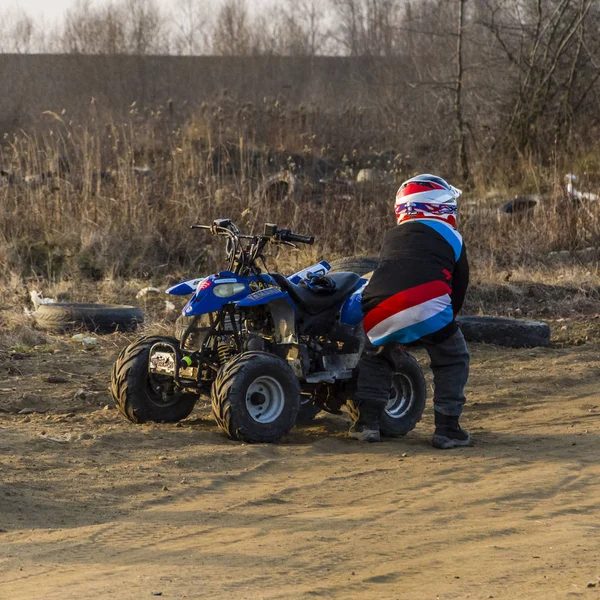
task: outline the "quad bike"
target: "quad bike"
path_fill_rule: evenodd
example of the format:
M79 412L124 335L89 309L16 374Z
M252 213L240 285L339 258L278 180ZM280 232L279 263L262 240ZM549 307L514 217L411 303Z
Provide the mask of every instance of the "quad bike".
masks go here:
M243 235L230 219L219 219L209 226L192 226L226 238L228 270L202 278L183 282L166 291L173 295L192 295L177 323L177 338L145 336L123 350L112 369L110 389L117 408L131 422L176 422L188 417L201 394L211 394L213 412L219 426L230 438L250 442L276 442L298 422L310 420L321 411L339 414L345 403L354 419L357 414L351 400L356 383L356 367L362 352L365 338L362 326L361 294L368 280L353 272L334 272L325 260L288 277L267 270L264 252L269 245L297 247L299 243L312 244L314 238L297 234L273 224L266 224L262 235ZM424 377L418 362L399 347L394 356L397 368L382 426L382 433L392 436L404 435L415 427L424 409L426 393Z

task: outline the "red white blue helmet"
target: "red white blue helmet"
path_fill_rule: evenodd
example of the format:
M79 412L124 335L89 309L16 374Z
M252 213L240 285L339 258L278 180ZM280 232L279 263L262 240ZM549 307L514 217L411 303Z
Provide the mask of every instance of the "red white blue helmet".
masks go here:
M449 184L442 178L429 174L422 174L406 181L400 186L396 196L395 211L397 222L399 224L409 219L422 219L426 218L442 220L455 227L456 223L457 200L463 192Z

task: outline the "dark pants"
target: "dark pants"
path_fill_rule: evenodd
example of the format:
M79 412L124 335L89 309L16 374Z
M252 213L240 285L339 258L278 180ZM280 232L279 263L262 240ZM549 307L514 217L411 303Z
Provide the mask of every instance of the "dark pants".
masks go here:
M470 357L462 332L460 330L441 343L433 343L423 340L419 342L428 352L434 379L434 407L435 411L448 416L460 416L466 400L464 390L469 374ZM391 354L394 346L375 347L367 341L364 352L358 364L358 379L354 402L359 411L361 421L365 417L371 419L374 413L383 412L390 394L394 371L394 364Z

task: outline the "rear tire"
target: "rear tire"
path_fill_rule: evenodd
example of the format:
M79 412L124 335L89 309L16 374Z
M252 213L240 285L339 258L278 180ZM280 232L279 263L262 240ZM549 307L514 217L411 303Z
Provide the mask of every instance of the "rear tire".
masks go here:
M361 276L371 273L379 265L379 259L371 257L347 257L335 260L330 263L331 268L329 272L353 272Z
M213 413L220 429L231 439L252 443L271 443L276 442L293 427L296 421L300 404L300 386L297 378L287 363L277 356L263 352L250 351L236 356L221 368L212 387L212 403Z
M413 430L421 419L426 403L426 383L422 369L417 360L409 354L395 351L394 356L396 367L393 383L393 390L383 415L380 430L382 435L388 437L401 437ZM348 401L348 408L351 417L356 423L359 413L353 401Z
M170 398L166 398L154 389L152 380L148 371L149 354L153 345L159 342L177 343L176 339L154 336L144 337L123 349L113 367L111 374L110 391L117 408L129 421L138 424L149 422L158 422L171 423L180 421L188 416L192 411L198 398L194 393L176 391Z

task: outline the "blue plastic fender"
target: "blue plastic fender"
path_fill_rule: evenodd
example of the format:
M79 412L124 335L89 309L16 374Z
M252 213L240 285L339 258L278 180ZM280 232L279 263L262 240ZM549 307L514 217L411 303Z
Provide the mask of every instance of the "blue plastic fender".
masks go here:
M340 314L340 323L348 325L358 325L363 320L362 299L362 294L368 282L368 280L361 278L358 283L353 294L348 297L342 306Z
M273 287L271 288L263 289L249 295L237 303L238 307L242 308L263 305L267 304L275 300L284 298L289 299L288 293L277 287Z
M288 280L293 284L297 284L304 279L307 279L309 275L313 275L326 274L332 267L327 262L323 260L323 261L302 270L292 275L288 276Z
M199 279L188 280L180 283L166 290L167 294L180 296L185 295L189 295L195 292L199 284L201 284L206 278L197 278Z
M183 310L182 314L187 317L200 315L217 311L227 304L234 304L245 297L250 293L249 282L249 278L244 278L227 271L215 275L211 275L203 280L197 287L193 296ZM240 287L239 291L227 296L218 296L218 288L224 285L234 285Z

